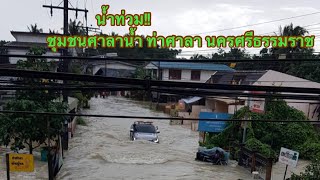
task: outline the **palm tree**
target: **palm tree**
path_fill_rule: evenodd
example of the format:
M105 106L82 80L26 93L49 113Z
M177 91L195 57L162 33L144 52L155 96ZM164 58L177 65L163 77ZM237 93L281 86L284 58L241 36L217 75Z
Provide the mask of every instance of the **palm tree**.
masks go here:
M113 36L114 37L120 35L112 31L109 36Z
M28 26L29 31L33 33L42 33L43 31L43 29L42 28L38 29L36 22L35 25L33 25L31 24L29 28Z
M58 34L58 31L53 30L49 29L49 34Z
M306 29L300 26L296 26L294 27L292 23L289 25L287 25L282 28L280 25L279 29L279 33L278 36L304 36L308 33L309 33ZM297 43L297 46L293 48L289 47L285 48L271 48L270 51L273 54L285 53L286 54L300 52L305 50L302 47L301 49L300 43ZM275 34L277 35L276 32Z
M85 35L85 30L82 28L80 27L83 26L83 23L80 22L82 21L78 21L78 23L76 20L72 21L71 18L68 26L68 30L70 35Z
M288 59L299 58L304 58L313 54L313 48L308 48L310 49L305 48L301 48L300 42L298 42L296 47L293 48L289 46L285 48L270 48L270 52L272 57L277 58L282 54L286 54L286 58ZM287 25L282 28L280 25L279 30L279 36L304 36L309 33L306 29L300 26L295 26L294 27L292 23L289 25ZM292 63L282 62L284 63L279 63L279 66L275 69L281 72L288 72L291 68L291 70L296 68L295 67L299 66L300 63Z

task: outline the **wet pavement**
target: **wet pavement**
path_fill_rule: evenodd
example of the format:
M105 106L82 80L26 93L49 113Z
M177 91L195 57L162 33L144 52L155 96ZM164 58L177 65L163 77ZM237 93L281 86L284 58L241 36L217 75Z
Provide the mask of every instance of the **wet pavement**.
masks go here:
M135 121L141 119L122 119L100 118L87 118L88 126L77 126L76 132L69 145L69 149L64 160L64 164L57 179L65 180L70 179L93 179L97 180L132 179L175 180L190 179L194 180L217 179L221 180L246 179L251 179L251 174L242 168L233 164L226 166L214 166L209 163L199 162L194 160L198 145L198 133L177 125L171 126L167 120L159 121L154 121L154 124L159 127L160 132L159 136L160 144L155 144L150 142L140 141L131 142L129 138L129 129L131 124ZM90 103L91 109L83 111L83 113L94 114L122 115L145 116L156 116L161 117L168 116L163 113L153 111L137 102L127 99L119 97L108 97L107 99L93 98Z

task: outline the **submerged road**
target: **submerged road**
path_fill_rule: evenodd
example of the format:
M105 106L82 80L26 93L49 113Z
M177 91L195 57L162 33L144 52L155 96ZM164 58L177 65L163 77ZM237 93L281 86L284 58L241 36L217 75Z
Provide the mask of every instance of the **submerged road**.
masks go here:
M148 142L139 141L133 142L129 140L129 133L130 125L135 121L140 119L122 119L100 118L87 118L87 126L78 126L75 134L69 144L69 149L64 160L64 164L57 179L65 180L73 179L118 180L122 179L129 180L143 179L150 180L180 180L185 179L196 180L215 179L222 180L251 179L250 173L239 167L230 165L226 166L214 166L209 163L194 161L198 146L198 133L177 125L173 126L169 125L169 121L153 121L155 125L159 127L160 132L159 136L160 144L155 144ZM119 97L108 97L107 99L93 98L90 103L92 108L82 113L95 114L122 115L145 116L166 116L164 113L154 112L143 105L131 100Z

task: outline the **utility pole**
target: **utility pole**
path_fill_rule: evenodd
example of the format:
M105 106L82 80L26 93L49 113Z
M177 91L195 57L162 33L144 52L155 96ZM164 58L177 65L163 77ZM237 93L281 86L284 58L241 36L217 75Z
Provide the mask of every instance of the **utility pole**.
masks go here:
M53 15L53 9L62 9L63 11L63 35L67 35L66 36L69 34L68 27L68 14L69 10L74 11L76 11L76 17L78 13L79 12L85 12L86 17L87 16L88 10L84 9L73 8L69 8L68 5L69 1L68 0L64 0L64 5L63 7L57 6L47 5L43 5L44 8L50 8L51 16ZM68 72L70 60L68 59L63 60L63 59L61 60L63 69L64 72ZM63 93L63 102L68 102L68 96L67 91L64 90ZM68 56L68 49L66 48L64 49L62 49L62 56ZM63 84L67 84L67 81L65 80L64 79Z
M246 134L248 123L248 121L245 121L244 124L243 138L242 143L245 143L246 139ZM248 97L248 106L250 110L251 101L251 97ZM247 120L251 119L251 117L247 117L250 115L246 114L245 116L245 120Z

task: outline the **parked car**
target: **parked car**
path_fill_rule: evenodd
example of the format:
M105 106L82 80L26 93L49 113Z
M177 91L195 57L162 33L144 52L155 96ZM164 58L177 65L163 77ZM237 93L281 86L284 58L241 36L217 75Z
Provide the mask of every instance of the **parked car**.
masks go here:
M130 138L132 141L139 140L145 140L157 143L159 143L158 133L160 133L157 126L155 127L152 122L137 121L133 124L131 125L130 132Z

